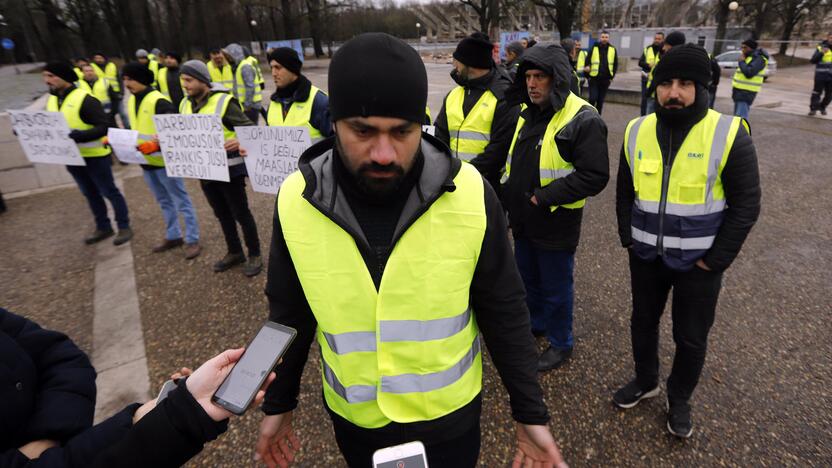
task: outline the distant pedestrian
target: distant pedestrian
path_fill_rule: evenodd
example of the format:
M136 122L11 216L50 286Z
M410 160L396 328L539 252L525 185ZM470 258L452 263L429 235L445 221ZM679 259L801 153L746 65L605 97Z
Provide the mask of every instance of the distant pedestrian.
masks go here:
M660 54L656 62L657 65L660 61L662 56L667 53L675 47L685 44L686 40L686 36L680 31L673 31L668 34L661 46ZM655 69L655 65L648 74L648 79L646 85L647 87L646 114L654 113L656 108L655 89L653 82L653 70Z
M154 80L151 86L158 89L158 83L159 63L154 59L150 59L151 55L144 49L138 49L135 54L137 62L145 66L152 71L154 76Z
M175 109L178 109L181 102L184 97L184 90L181 85L180 74L181 55L176 52L167 52L165 55L165 67L160 69L158 79L158 90L171 101Z
M748 119L751 105L759 92L762 88L769 60L769 54L758 46L757 40L749 39L742 43L741 48L742 52L738 60L738 66L733 76L732 83L732 96L734 103L734 115Z
M519 41L510 42L506 47L506 61L500 65L513 81L516 74L518 65L525 49Z
M120 116L124 127L129 129L129 124L128 119L122 105L123 93L121 86L117 65L109 60L107 56L101 51L93 55L93 60L92 65L95 70L97 75L101 78L106 78L112 90L111 99L111 114L114 121L116 114Z
M811 63L816 64L816 68L814 78L814 86L811 99L809 116L814 116L819 110L823 116L827 115L827 107L832 100L832 33L830 33L825 41L818 45L811 59Z
M617 71L618 65L618 58L616 48L609 43L609 33L603 30L598 41L592 48L589 54L590 61L589 65L584 68L585 73L589 75L589 101L601 114L607 92Z
M261 107L262 95L262 90L258 82L258 77L257 66L250 56L246 56L244 49L239 44L233 43L226 46L224 50L231 59L229 62L234 72L234 82L233 95L242 106L245 114L255 125L258 123Z
M721 68L718 62L714 56L710 56L711 74L711 81L708 87L709 97L709 108L714 109L717 91L721 78Z
M621 408L632 408L641 400L659 395L659 325L669 294L672 289L672 327L676 351L667 384L667 428L675 437L688 438L693 430L689 401L698 382L705 360L709 330L713 324L723 273L735 259L760 212L760 184L756 153L745 120L709 110L707 87L711 80L709 56L703 47L690 44L677 47L665 55L654 70L658 105L656 112L633 120L627 126L618 169L616 205L620 242L628 251L632 294L631 335L636 378L614 393L613 402Z
M641 76L642 95L641 100L641 115L647 115L647 103L651 96L652 92L648 90L648 85L649 77L653 69L659 60L663 45L665 40L665 36L663 32L655 32L653 43L644 48L644 50L639 60L638 64L642 71Z

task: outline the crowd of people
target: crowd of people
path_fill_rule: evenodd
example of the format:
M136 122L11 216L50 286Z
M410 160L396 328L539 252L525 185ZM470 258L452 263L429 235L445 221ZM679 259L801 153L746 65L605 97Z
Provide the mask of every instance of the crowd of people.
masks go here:
M314 141L276 196L266 287L270 320L294 328L298 334L264 389L257 459L271 467L293 464L300 445L291 420L299 401L301 376L314 338L320 348L324 399L339 448L349 466L368 467L376 450L414 440L423 442L430 467L474 466L479 456L483 345L490 356L508 392L517 443L513 466L566 466L548 426L550 419L537 374L561 368L573 356L574 267L585 204L605 189L609 179L608 131L600 112L619 60L606 32L588 52L576 44L509 44L510 59L502 68L494 65L490 38L478 32L460 41L453 55L452 87L434 121L435 136L423 132L429 83L422 58L407 43L386 34L368 32L341 45L329 64L327 94L303 77L301 57L288 47L270 50L266 56L277 90L265 101L257 60L236 44L212 51L209 61L182 61L177 54L142 51L118 73L101 53L90 63L51 62L43 73L51 92L48 109L63 112L88 166L70 169L95 216L97 230L85 241L92 244L114 235L103 198L114 206L120 244L132 237L126 201L113 182L105 131L117 118L139 132L144 178L164 214L166 233L155 253L185 246L186 259L200 255L198 220L182 179L166 176L152 115L172 113L221 115L231 181L199 181L227 242L227 254L213 265L217 273L243 263L247 277L262 270L260 239L246 196L244 156L233 129L263 120L270 126L306 126ZM658 337L660 320L671 289L675 355L667 382L666 430L683 439L693 435L692 396L703 367L723 275L737 256L760 212L760 187L756 153L747 120L712 110L713 62L706 51L672 32L645 49L644 114L628 123L621 147L615 191L619 239L629 261L632 296L631 334L634 377L609 397L622 410L659 395ZM161 404L134 405L91 429L94 370L66 338L0 309L0 344L28 358L4 386L26 403L3 408L10 437L2 448L12 467L43 461L44 466L105 466L117 456L120 466L178 466L225 430L228 414L210 402L210 396L243 351L228 351L181 378L176 393ZM40 398L50 398L55 384L72 399L48 403L73 414L49 420L60 429L41 428ZM63 346L72 359L47 359L42 340L20 339L21 330L31 330ZM579 95L582 80L588 81L589 102ZM545 352L538 354L535 336L548 342ZM119 104L125 89L131 93L125 112ZM753 72L758 55L748 52L746 62ZM164 448L143 454L142 447L157 443ZM70 372L71 378L52 377L57 372ZM248 252L244 254L238 223Z

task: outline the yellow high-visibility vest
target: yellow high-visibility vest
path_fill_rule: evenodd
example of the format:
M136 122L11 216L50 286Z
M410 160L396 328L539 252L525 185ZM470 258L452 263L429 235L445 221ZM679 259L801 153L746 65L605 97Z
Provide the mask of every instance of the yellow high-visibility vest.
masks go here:
M253 69L255 73L254 86L253 103L260 103L262 99L262 91L257 82L257 71L258 67L252 62L251 57L247 57L238 64L235 75L235 84L234 93L241 106L244 104L246 93L246 89L242 74L242 71L245 65L250 65Z
M599 75L600 65L600 54L599 47L593 47L590 64L590 77L596 77ZM614 66L616 54L616 49L611 44L608 46L607 57L607 64L611 79L614 76Z
M733 88L755 92L759 92L761 89L764 81L764 77L767 70L768 60L765 56L760 56L764 61L764 66L754 77L748 78L740 69L738 65L733 76L732 83ZM745 60L746 64L750 63L754 57L748 56Z
M231 66L227 64L224 64L221 69L216 67L213 61L210 60L206 63L212 82L224 86L230 93L233 89L234 85L234 75Z
M146 95L145 95L137 109L135 103L135 96L131 95L128 100L128 114L132 129L138 131L137 145L153 140L154 137L157 133L153 117L155 113L157 102L161 100L171 101L156 90L152 90ZM160 167L164 167L164 160L161 151L148 155L144 155L149 165Z
M587 52L584 50L580 50L578 53L576 67L576 72L579 77L583 77L585 73L584 69L586 66Z
M111 108L111 101L109 95L110 84L106 78L98 78L91 87L85 79L77 81L78 88L82 89L99 100L104 108L105 112L109 113Z
M490 90L486 90L469 112L467 116L463 113L463 106L465 95L465 88L459 85L446 97L444 106L450 139L450 148L453 155L463 161L468 162L483 152L490 141L491 127L498 101L496 97Z
M280 102L271 101L267 113L267 126L290 126L307 127L309 131L311 141L313 144L323 138L323 136L320 131L311 125L310 121L314 100L318 92L324 92L312 85L307 100L302 102L295 102L291 104L284 118L283 107Z
M451 413L468 404L480 393L482 381L482 353L476 320L470 304L470 289L485 233L486 221L483 179L474 167L463 164L454 179L455 191L443 193L401 236L393 248L377 290L353 236L317 209L302 195L306 183L300 172L293 173L283 184L276 200L284 237L304 293L317 322L317 339L321 352L323 391L327 406L337 414L361 428L378 428L394 422L405 423L433 420Z
M59 106L57 95L50 95L47 102L47 111L54 112L62 112L70 129L75 130L88 130L93 128L94 126L83 121L80 116L80 112L84 99L90 94L82 89L78 88L74 88L64 99ZM110 154L110 149L105 146L102 138L88 142L76 144L82 157L89 158L106 156Z
M202 114L217 114L221 118L225 115L232 97L228 92L214 92L208 97L208 101L203 105L197 113ZM180 114L193 114L193 109L190 98L185 98L180 103ZM225 141L236 138L236 132L226 127L223 122L223 132ZM228 167L244 164L244 158L240 156L228 158Z
M97 63L93 62L92 66L99 78L106 78L114 92L119 93L121 89L120 87L119 78L118 74L117 67L113 62L107 62L103 71Z

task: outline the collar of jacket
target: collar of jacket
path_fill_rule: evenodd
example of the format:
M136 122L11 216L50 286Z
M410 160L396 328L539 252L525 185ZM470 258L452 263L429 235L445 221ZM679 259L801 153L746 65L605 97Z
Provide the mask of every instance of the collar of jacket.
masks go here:
M56 96L61 100L65 99L71 91L75 89L77 87L73 84L69 84L71 85L64 90L54 91L50 91L50 94Z
M303 196L324 215L367 245L369 245L355 217L341 188L335 179L333 165L335 137L330 137L315 144L302 154L299 160L298 167L306 183ZM421 152L424 158L424 163L420 177L409 194L397 224L392 245L411 224L430 208L433 203L445 192L453 192L456 188L453 180L460 168L461 161L452 157L446 146L436 138L422 133Z
M303 102L308 99L311 91L311 82L308 78L301 74L298 77L296 81L289 85L289 87L295 86L291 96L279 96L280 92L278 89L272 94L270 99L275 102L283 102L290 100L293 102Z
M198 113L202 107L206 104L211 96L217 93L224 92L226 91L214 90L210 90L203 99L199 100L191 97L188 97L191 103L193 113Z
M471 80L461 80L456 72L451 74L452 79L459 85L467 89L486 90L490 90L498 100L504 99L506 90L511 86L511 80L506 73L495 67L490 69L489 73L479 78Z

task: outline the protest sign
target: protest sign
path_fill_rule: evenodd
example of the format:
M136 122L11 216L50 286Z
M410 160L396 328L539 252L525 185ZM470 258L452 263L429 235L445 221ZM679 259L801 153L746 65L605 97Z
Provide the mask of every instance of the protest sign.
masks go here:
M309 130L305 127L271 126L267 127L249 126L235 129L242 148L246 150L247 155L245 159L246 165L253 190L257 192L276 194L280 186L287 177L297 169L297 163L300 156L311 144Z
M530 33L527 31L514 31L512 32L502 32L500 35L500 47L499 51L500 57L500 61L505 60L506 56L506 47L509 43L523 39L530 39Z
M224 135L220 116L215 114L165 114L153 116L168 176L229 182L228 160L224 145Z
M147 164L147 160L136 148L138 135L138 131L132 130L113 128L108 128L108 138L109 144L117 158L124 163L143 164Z
M9 110L12 126L27 158L33 163L40 163L82 166L86 165L75 142L69 136L70 130L63 114L59 112Z

